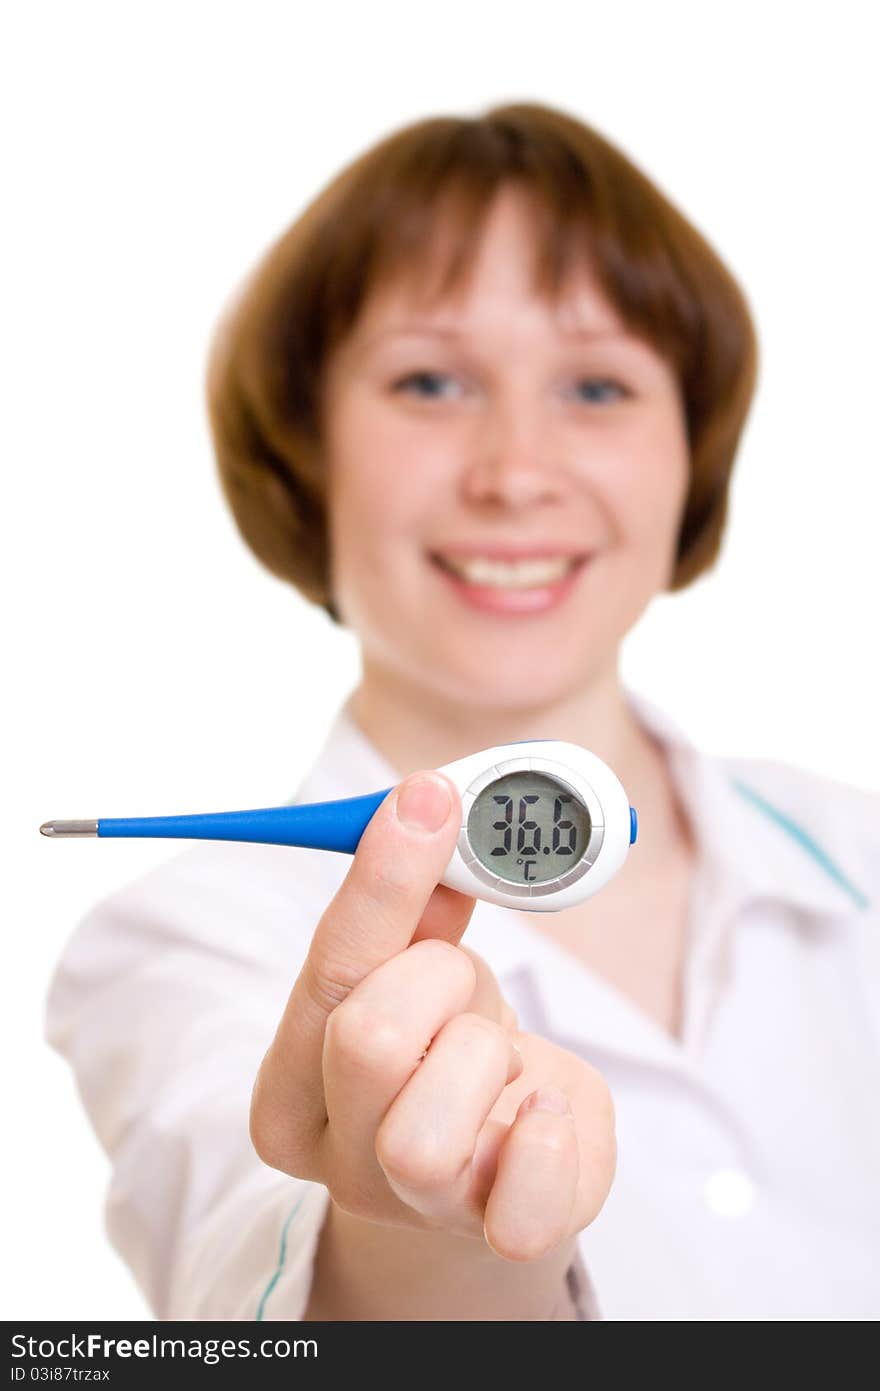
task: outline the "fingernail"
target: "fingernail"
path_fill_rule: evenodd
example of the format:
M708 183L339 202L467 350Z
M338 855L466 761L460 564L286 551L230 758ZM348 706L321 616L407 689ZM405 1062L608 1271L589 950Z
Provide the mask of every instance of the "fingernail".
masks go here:
M565 1115L570 1111L568 1097L560 1090L554 1087L542 1087L530 1095L523 1103L521 1109L522 1111L539 1110Z
M396 808L398 819L406 828L435 832L445 824L451 809L451 798L448 786L442 779L422 776L404 782L398 790Z
M511 1042L510 1047L510 1052L508 1064L508 1071L507 1084L519 1077L523 1070L524 1066L524 1060L520 1049L515 1043Z

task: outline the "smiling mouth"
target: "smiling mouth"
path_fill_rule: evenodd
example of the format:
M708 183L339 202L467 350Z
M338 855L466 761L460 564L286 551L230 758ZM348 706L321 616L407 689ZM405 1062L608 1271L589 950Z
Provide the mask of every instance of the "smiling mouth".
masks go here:
M521 591L546 589L560 583L586 562L589 555L533 557L508 560L485 556L464 557L450 556L439 553L430 553L430 559L437 567L466 584L489 589Z

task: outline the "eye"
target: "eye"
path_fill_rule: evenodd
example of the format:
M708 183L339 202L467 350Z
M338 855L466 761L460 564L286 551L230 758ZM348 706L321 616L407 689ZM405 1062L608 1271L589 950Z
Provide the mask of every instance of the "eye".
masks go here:
M620 383L612 379L594 378L586 378L580 380L575 387L579 400L592 404L605 402L611 399L620 399L629 395L627 389Z
M455 393L450 391L449 387L457 388L459 384L455 378L443 372L424 370L409 374L394 383L393 390L427 399L441 399Z

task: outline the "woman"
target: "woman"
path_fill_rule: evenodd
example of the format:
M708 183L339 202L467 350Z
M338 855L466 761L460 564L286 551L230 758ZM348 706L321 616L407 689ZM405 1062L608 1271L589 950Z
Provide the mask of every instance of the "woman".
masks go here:
M375 815L354 858L254 846L196 846L94 908L68 946L49 996L49 1039L71 1059L93 1121L113 1161L108 1228L160 1317L540 1319L597 1317L626 1318L859 1317L877 1313L878 1123L863 1106L878 1067L869 1001L876 990L876 798L778 763L710 758L618 678L620 643L655 594L691 583L718 555L731 470L755 382L756 342L743 294L703 238L622 154L577 120L542 106L516 104L473 119L429 119L394 134L341 173L258 266L219 332L209 375L210 412L222 480L242 534L262 561L359 636L363 670L297 800L322 800L400 783ZM458 794L431 770L478 748L532 736L576 741L609 762L640 812L640 843L615 881L583 905L554 914L516 914L436 886L456 838Z

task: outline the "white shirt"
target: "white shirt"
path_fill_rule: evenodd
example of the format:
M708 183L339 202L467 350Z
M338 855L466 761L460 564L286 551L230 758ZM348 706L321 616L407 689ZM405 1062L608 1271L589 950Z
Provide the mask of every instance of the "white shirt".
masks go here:
M682 1038L676 1041L612 986L531 927L526 917L478 900L464 940L490 963L524 1030L540 1033L597 1065L611 1087L617 1114L618 1168L611 1194L597 1219L579 1237L579 1249L605 1319L869 1319L880 1314L880 796L778 762L721 757L702 752L656 706L628 691L635 713L661 742L700 843L689 917ZM300 1319L307 1304L314 1252L329 1198L323 1185L288 1177L260 1163L247 1134L251 1087L319 918L352 862L346 854L247 844L198 842L100 902L81 920L61 958L48 997L46 1037L71 1062L90 1119L113 1164L106 1209L108 1233L159 1318ZM377 791L401 779L354 724L345 703L311 772L291 801L319 801Z

